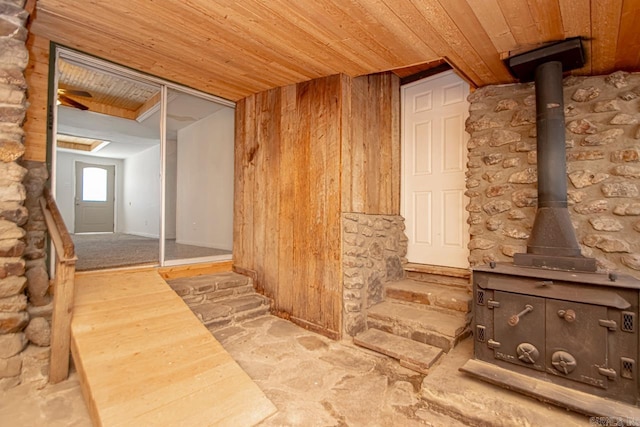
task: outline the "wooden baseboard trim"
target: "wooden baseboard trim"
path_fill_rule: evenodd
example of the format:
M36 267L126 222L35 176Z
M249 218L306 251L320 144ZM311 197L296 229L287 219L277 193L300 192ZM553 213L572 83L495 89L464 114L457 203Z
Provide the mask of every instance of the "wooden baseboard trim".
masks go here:
M342 338L339 332L326 329L302 319L297 318L293 316L290 316L289 319L291 322L303 328L326 337L333 340L338 340Z

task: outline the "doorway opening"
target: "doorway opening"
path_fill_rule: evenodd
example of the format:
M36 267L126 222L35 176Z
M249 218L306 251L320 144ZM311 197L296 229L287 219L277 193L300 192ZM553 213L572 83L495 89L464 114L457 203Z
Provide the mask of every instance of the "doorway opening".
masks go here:
M447 71L401 87L401 117L402 125L401 140L402 150L401 213L405 219L408 242L407 258L410 263L425 264L458 268L468 268L468 247L469 235L466 191L467 135L465 129L465 121L468 116L469 106L466 99L469 93L469 85L452 71Z
M83 233L114 232L114 201L115 165L105 165L91 164L78 161L75 165L76 186L75 193L75 220L74 229L75 233Z
M144 265L164 266L230 260L232 255L233 201L234 103L131 70L60 46L55 46L52 56L55 60L54 84L57 101L54 106L50 153L52 189L62 215L75 243L78 256L77 271Z

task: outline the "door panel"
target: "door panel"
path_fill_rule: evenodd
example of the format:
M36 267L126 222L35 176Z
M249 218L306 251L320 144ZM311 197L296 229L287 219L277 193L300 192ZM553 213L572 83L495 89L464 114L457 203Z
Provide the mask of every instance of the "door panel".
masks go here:
M97 232L114 232L114 195L115 165L101 165L76 162L76 187L74 233Z
M403 128L402 137L403 153L402 212L405 218L409 240L407 257L410 262L466 268L468 264L468 231L466 205L466 143L468 137L463 127L468 114L468 104L466 97L469 91L468 85L451 71L407 86L402 87L402 118Z

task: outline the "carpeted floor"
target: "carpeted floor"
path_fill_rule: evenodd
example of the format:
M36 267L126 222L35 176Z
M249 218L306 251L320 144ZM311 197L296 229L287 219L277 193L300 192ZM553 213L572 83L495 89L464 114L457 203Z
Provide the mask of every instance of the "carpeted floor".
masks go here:
M159 240L151 238L119 233L111 234L77 234L71 235L74 242L77 256L76 271L82 271L129 266L152 263L157 264L159 259ZM219 249L179 244L172 240L167 240L165 247L166 259L170 260L194 258L224 255L230 255L231 251Z

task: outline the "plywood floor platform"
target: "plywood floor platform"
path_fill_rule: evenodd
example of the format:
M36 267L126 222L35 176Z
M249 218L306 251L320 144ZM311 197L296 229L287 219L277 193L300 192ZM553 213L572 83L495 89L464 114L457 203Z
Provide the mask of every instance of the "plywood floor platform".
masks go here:
M274 413L276 408L205 327L200 323L187 306L155 271L127 272L76 276L76 297L72 325L72 351L75 364L80 376L85 399L95 426L129 426L134 425L157 426L208 426L212 425L251 426Z

